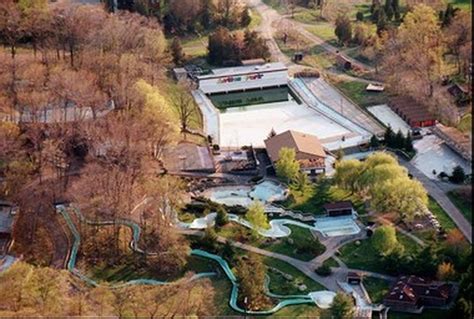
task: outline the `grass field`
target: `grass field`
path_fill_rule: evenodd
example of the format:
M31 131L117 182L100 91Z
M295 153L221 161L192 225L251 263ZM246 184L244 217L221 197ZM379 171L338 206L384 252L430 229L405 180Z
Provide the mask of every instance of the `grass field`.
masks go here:
M282 261L269 257L265 257L264 262L267 266L276 268L285 273L290 274L293 278L293 282L301 283L307 286L307 290L306 293L312 291L326 290L326 288L320 284L314 281L298 270L292 266ZM269 272L270 278L271 279L269 287L271 292L278 294L302 294L296 287L288 287L286 279L281 276L273 274Z
M288 225L292 232L289 237L279 239L275 242L267 243L263 237L252 237L250 230L240 225L233 223L231 223L221 228L218 233L220 236L252 245L268 251L274 252L305 261L308 261L318 256L308 251L301 253L296 251L297 244L301 244L313 238L311 232L307 229L292 225ZM293 244L288 243L290 238L293 242Z
M307 229L292 225L287 225L291 230L291 235L287 238L282 238L278 243L267 245L259 245L260 248L277 253L285 255L298 259L305 261L308 261L318 256L308 251L300 253L301 252L297 252L295 248L297 243L303 243L313 238L311 232ZM295 244L290 244L288 239L292 239Z
M310 291L326 290L325 288L312 280L293 267L281 261L268 257L263 259L266 265L276 268L283 272L293 276L293 281L305 284L308 288L306 292L300 292L294 287L289 285L283 277L275 275L269 272L270 280L270 291L279 294L304 294ZM212 279L212 283L215 289L214 302L216 309L216 315L223 316L241 316L241 314L234 311L230 308L228 303L231 289L231 285L226 276L221 276L216 279ZM286 307L279 311L275 314L270 316L258 316L261 318L272 318L280 316L289 318L322 316L328 314L328 312L323 311L314 305L302 305ZM244 251L238 250L238 254Z
M382 302L382 301L384 297L388 292L390 288L390 282L387 281L382 279L370 277L367 277L363 279L363 284L367 291L373 303L377 304Z
M331 82L343 93L353 101L357 104L362 107L366 107L375 105L386 104L388 101L387 94L384 92L366 92L367 83L355 81L332 80Z
M428 205L428 209L435 215L441 226L442 227L446 230L448 230L456 228L456 226L454 222L444 210L439 205L433 198L429 197Z
M355 241L344 246L340 249L341 255L340 259L349 267L352 268L377 272L382 273L386 273L385 267L382 259L372 246L370 239L360 241L360 246L357 246ZM405 252L409 254L416 252L420 247L410 238L400 233L397 233L397 237L400 243L402 243L405 247Z
M461 212L472 225L472 207L470 203L456 193L452 192L448 192L447 194L450 199L453 203Z

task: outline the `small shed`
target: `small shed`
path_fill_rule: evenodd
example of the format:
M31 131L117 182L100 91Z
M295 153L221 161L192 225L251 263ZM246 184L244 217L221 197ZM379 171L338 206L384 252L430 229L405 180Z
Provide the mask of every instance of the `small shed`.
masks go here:
M336 56L336 61L338 66L346 70L348 70L352 69L352 63L345 57L339 54L337 55Z
M347 277L347 282L350 284L357 285L361 283L362 278L360 274L356 272L348 272Z
M323 207L327 216L332 217L350 215L352 215L354 210L353 211L353 206L351 201L341 201L339 202L328 203L323 206Z

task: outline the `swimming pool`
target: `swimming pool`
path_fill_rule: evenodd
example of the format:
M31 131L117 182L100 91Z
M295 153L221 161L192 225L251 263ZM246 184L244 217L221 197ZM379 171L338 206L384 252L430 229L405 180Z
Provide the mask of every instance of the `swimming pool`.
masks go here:
M341 216L339 217L323 217L317 218L314 224L314 229L320 232L323 236L327 237L331 237L347 235L351 235L359 233L361 230L355 221L355 216Z
M237 185L235 186L221 186L212 188L205 191L204 195L213 201L222 204L230 206L240 205L241 206L248 207L255 199L265 203L287 199L288 193L288 189L281 184L266 180L254 186Z

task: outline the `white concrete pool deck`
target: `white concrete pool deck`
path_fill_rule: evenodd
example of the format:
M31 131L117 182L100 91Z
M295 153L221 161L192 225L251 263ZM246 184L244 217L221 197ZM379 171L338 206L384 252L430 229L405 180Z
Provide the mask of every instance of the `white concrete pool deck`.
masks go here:
M277 134L289 130L296 130L304 133L316 135L321 139L349 135L351 132L342 126L318 113L304 104L298 104L293 101L270 103L262 105L256 105L248 107L227 109L226 112L220 113L220 145L237 147L245 145L252 145L255 147L264 147L264 141L273 128Z

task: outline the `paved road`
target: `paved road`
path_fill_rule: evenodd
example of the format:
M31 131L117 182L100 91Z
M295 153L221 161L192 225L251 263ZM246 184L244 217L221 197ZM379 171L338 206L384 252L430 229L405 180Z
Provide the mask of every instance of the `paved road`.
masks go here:
M269 45L272 52L272 56L278 57L278 60L283 62L288 63L289 58L280 51L273 37L275 30L274 25L286 25L291 27L291 29L295 30L310 41L311 41L313 45L318 45L334 55L339 54L343 56L354 65L363 70L374 71L374 68L350 57L343 53L339 53L339 49L329 44L324 40L318 37L306 30L307 25L290 19L280 14L275 10L265 4L260 0L247 0L247 3L257 11L262 17L262 23L256 30L262 33L265 38L269 39Z
M427 177L417 168L412 164L400 158L399 157L399 162L408 169L409 172L417 179L421 182L431 197L433 197L440 206L446 211L469 242L472 243L472 227L468 220L464 217L457 207L453 204L443 190L432 180Z

